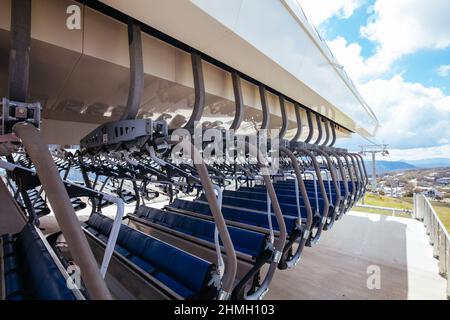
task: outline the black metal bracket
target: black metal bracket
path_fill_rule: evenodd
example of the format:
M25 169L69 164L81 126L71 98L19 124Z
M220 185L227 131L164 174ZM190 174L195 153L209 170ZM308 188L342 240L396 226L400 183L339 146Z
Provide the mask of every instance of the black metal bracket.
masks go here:
M167 123L164 121L156 121L149 119L136 119L134 120L123 120L104 124L95 129L80 141L80 146L83 151L95 153L101 151L114 151L120 148L130 148L135 147L139 148L143 147L145 143L156 145L168 136L168 132Z
M41 107L40 103L28 103L12 101L3 97L1 106L0 123L0 134L2 135L11 133L14 125L19 122L27 122L34 125L38 128L40 127L41 111Z

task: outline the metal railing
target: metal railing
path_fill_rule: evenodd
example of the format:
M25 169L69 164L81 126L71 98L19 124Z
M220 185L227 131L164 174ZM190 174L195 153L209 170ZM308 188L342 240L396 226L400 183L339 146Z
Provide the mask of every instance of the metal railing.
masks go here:
M367 205L360 203L358 203L354 206L356 207L369 209L373 209L390 212L394 216L398 215L396 214L412 216L413 213L412 210L405 209L401 209L388 207L376 206L371 205Z
M426 231L430 238L430 243L433 247L433 256L439 260L439 271L440 275L447 279L447 298L450 299L450 237L448 232L436 213L430 201L422 194L414 194L414 207L413 214L414 218L423 221Z

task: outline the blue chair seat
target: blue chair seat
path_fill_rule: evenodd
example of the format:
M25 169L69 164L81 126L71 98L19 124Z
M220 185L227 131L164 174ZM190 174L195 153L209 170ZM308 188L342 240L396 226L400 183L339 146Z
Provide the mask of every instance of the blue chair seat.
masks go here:
M142 219L151 221L154 223L164 225L169 225L172 229L180 232L209 242L214 244L214 237L215 225L213 222L172 212L141 206L136 212L137 216ZM252 231L234 227L228 226L229 233L236 250L250 255L254 258L258 257L264 250L266 239L266 235Z
M76 298L72 291L67 288L66 281L34 226L30 224L26 224L20 233L13 237L9 236L4 237L3 246L9 254L5 256L4 263L6 299L17 300L23 299L46 300L75 300Z
M255 212L245 211L233 208L226 207L222 207L222 213L225 219L228 220L252 226L260 227L268 229L269 227L267 214L259 212ZM209 216L212 216L209 205L203 202L193 201L195 202L177 199L167 208L179 209ZM296 225L296 218L292 216L285 216L284 218L287 230L290 233L294 232ZM272 215L273 230L279 230L277 221L275 215Z
M213 264L199 258L161 241L157 239L142 233L125 225L121 225L117 241L116 251L147 273L157 279L184 298L188 299L200 297L207 290L207 286L214 268ZM92 228L96 230L107 239L111 230L113 222L111 219L95 212L86 223L87 229ZM160 273L165 274L158 279Z

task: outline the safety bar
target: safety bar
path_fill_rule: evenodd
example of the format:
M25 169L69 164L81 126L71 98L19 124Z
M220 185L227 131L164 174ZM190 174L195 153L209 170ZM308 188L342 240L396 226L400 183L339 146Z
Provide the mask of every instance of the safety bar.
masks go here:
M108 268L111 257L114 251L115 246L122 221L123 216L124 212L124 204L123 200L118 197L112 196L108 194L81 186L81 185L74 184L70 181L63 180L63 183L68 193L72 194L76 194L76 196L92 196L93 193L106 200L117 205L116 217L115 218L112 229L101 266L100 271L104 279L106 274ZM0 167L8 171L13 172L18 169L22 171L27 172L30 174L35 175L36 173L30 169L15 164L0 160ZM41 187L40 194L44 189Z
M344 199L346 200L341 203L341 212L337 218L339 219L342 214L347 210L350 208L349 203L349 199L350 193L349 193L347 176L341 159L339 154L334 152L330 150L328 151L330 155L334 156L338 165L339 171L340 171L341 179L344 185L344 190L345 194Z
M361 180L361 183L359 189L359 197L357 198L361 199L364 195L365 190L368 180L366 180L365 175L364 173L357 154L352 154L353 158L354 156L356 167L357 165L359 175Z
M226 256L226 262L225 269L222 280L222 287L217 299L221 300L225 300L230 298L233 290L237 269L237 260L235 251L224 219L214 190L214 187L208 175L208 171L200 153L188 139L183 139L180 141L169 141L172 143L180 143L184 150L191 150L190 154L196 168L213 217L225 250Z
M274 254L265 277L259 288L252 294L247 296L246 299L249 300L262 299L267 292L270 283L281 259L284 246L285 246L287 235L287 231L283 215L271 180L267 162L263 157L262 153L254 146L246 142L246 146L248 147L251 154L257 154L257 159L260 165L261 173L274 210L279 229L279 235L277 240L274 245Z
M330 204L323 180L320 172L320 168L318 164L317 160L313 153L309 150L301 147L295 147L296 151L300 153L304 154L310 158L313 164L314 168L320 188L324 203L324 209L323 216L321 219L317 228L318 229L315 235L311 235L309 242L311 244L315 244L320 237L327 220L329 213Z
M38 175L53 210L58 223L65 238L76 263L82 271L81 275L88 290L90 295L94 299L113 299L102 277L96 261L78 221L75 212L47 145L43 141L40 133L38 129L32 125L23 122L17 124L13 127L13 131L21 140L36 169Z
M292 166L293 166L296 178L296 187L300 188L301 195L304 201L304 205L306 209L306 220L304 232L301 239L297 249L295 253L292 258L286 261L286 266L289 268L295 266L300 260L301 254L307 241L308 240L313 221L313 214L307 191L303 180L298 160L292 152L287 148L281 145L279 148L280 151L290 158ZM297 196L296 202L297 201L298 210L300 210L299 198L297 193L296 198ZM302 219L299 213L299 223L301 224Z
M117 207L116 214L110 234L108 240L107 244L100 269L100 272L103 278L105 278L111 258L114 252L117 240L122 222L124 213L124 203L121 198L102 193L103 199L110 202L115 203Z
M315 171L309 170L305 170L304 173L304 175L311 175L311 176L313 180L314 192L315 196L316 210L318 210L319 206L319 199L317 183L317 175Z
M333 185L334 185L336 194L337 202L336 204L333 204L334 208L334 214L331 216L329 222L327 219L327 223L325 227L325 231L326 230L332 227L334 223L336 216L336 210L339 208L341 200L341 196L340 187L339 187L335 169L332 161L328 154L322 150L316 148L315 152L321 155L326 159L328 166L329 172L331 173ZM330 191L331 193L331 189L330 187Z
M348 155L352 161L353 167L358 185L355 201L356 203L361 197L361 192L363 183L362 180L362 174L359 167L357 163L357 161L354 155L350 153L348 153Z
M363 170L362 171L364 174L365 179L365 183L364 187L368 187L367 186L369 182L369 180L367 172L364 161L361 155L359 154L355 154L356 157L360 159L360 163Z
M346 153L337 153L339 154L343 157L346 163L347 170L352 186L352 191L349 196L350 197L349 202L349 207L351 207L354 205L356 197L356 187L353 174L351 160L348 154Z

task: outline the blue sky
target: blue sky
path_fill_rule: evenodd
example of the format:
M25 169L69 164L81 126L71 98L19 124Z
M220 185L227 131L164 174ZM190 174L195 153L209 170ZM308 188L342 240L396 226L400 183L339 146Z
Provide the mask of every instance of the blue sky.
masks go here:
M316 25L336 57L356 84L359 90L380 119L381 127L374 141L390 144L391 160L442 157L450 158L450 17L450 0L419 0L298 0L309 19ZM355 149L364 141L357 138L341 142Z
M419 82L428 86L439 87L448 95L450 94L450 78L441 76L436 71L440 66L450 64L450 48L437 50L435 49L424 49L409 55L400 58L390 73L402 72L404 79L409 82ZM365 25L367 21L372 15L371 8L375 2L374 0L361 2L364 3L357 9L353 13L349 18L344 19L334 16L321 25L321 30L326 40L332 40L342 35L349 43L359 43L362 49L361 56L366 59L376 53L376 44L361 35L360 31L360 27ZM395 1L393 1L392 5L395 5Z

